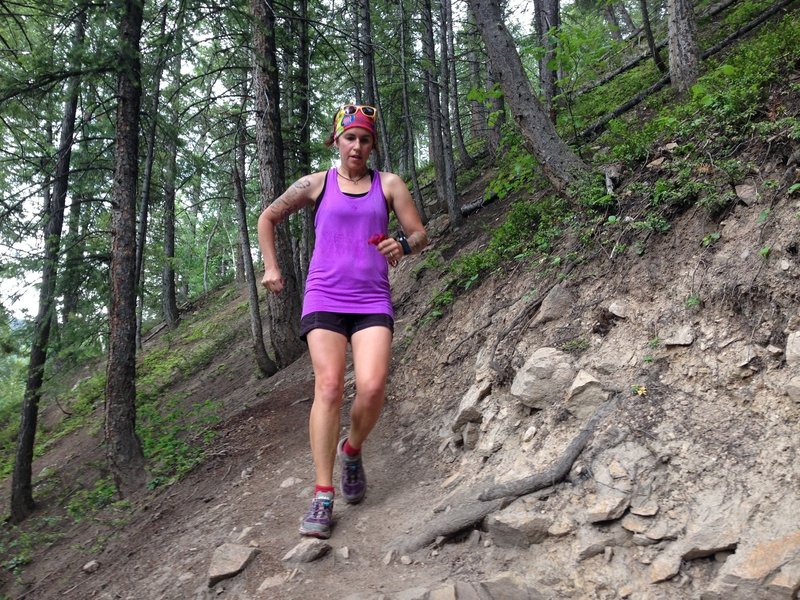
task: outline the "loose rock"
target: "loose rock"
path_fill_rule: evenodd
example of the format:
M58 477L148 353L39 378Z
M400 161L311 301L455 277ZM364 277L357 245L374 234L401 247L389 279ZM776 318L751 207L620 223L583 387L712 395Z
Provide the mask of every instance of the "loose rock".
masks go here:
M258 549L237 544L225 543L218 547L214 552L208 574L208 587L212 587L220 581L234 576L243 570L258 553Z
M331 546L327 543L319 539L313 538L306 538L284 555L282 560L287 562L302 563L312 562L323 556L331 550Z

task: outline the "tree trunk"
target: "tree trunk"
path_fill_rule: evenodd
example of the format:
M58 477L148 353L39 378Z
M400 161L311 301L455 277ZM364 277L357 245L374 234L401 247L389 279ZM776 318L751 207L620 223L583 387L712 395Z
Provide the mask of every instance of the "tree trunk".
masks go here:
M431 119L431 129L430 133L433 147L433 159L436 176L436 186L440 204L447 209L451 225L459 226L463 219L456 205L454 177L452 162L452 140L448 145L444 132L443 113L440 97L440 86L445 82L440 78L442 70L437 68L435 51L433 14L430 0L424 0L422 4L423 37L422 42L426 63L424 67L427 87L428 102ZM448 154L450 163L446 163Z
M203 276L203 290L206 294L209 290L209 281L208 272L211 253L211 245L214 236L221 223L222 215L221 207L219 207L217 213L217 218L206 240L204 257Z
M415 140L410 112L408 88L408 76L406 64L406 55L407 45L406 34L407 26L404 6L403 2L399 2L400 18L400 58L402 77L402 87L403 119L409 154L408 168L412 181L412 191L416 207L423 223L426 224L428 220L424 205L416 168L415 145Z
M179 128L178 99L177 91L181 85L181 67L182 39L179 32L173 50L172 69L172 95L169 105L170 135L167 136L166 147L167 160L164 176L164 208L163 217L164 237L163 244L164 260L161 290L164 318L169 329L173 330L177 327L180 317L177 305L175 267L175 210L177 167L177 140ZM176 31L181 32L183 27L184 3L181 3L175 25Z
M498 73L506 100L521 131L531 150L541 165L545 175L557 191L563 192L569 187L583 184L590 175L590 169L569 147L558 135L552 122L534 95L512 37L502 21L499 5L496 0L468 0L487 49L492 66Z
M375 69L374 51L369 0L359 0L360 20L362 31L359 36L362 67L364 72L364 103L372 105L378 108L378 118L376 124L378 131L376 148L379 152L379 157L377 163L383 171L392 171L392 165L388 133L381 109L377 86L377 81Z
M640 0L640 7L642 18L643 27L651 54L655 64L660 73L665 73L667 69L659 53L652 31L649 18L649 14L647 4L647 0Z
M119 28L119 47L115 144L115 169L112 190L112 216L111 303L109 311L109 346L105 406L105 438L108 464L121 494L126 496L142 488L146 479L142 447L135 428L136 416L135 400L136 308L135 274L136 264L136 191L138 172L138 144L139 112L141 100L140 47L143 1L126 1Z
M161 8L160 34L159 38L162 42L158 53L153 82L153 95L150 110L150 118L147 135L147 146L139 209L136 251L135 282L135 288L138 299L136 314L136 346L139 350L142 346L141 332L144 306L144 252L146 243L149 217L150 199L153 166L155 161L155 147L159 107L160 103L160 89L164 63L168 45L164 42L168 7L166 3Z
M447 202L447 207L451 227L457 227L462 224L463 218L458 205L458 199L456 185L450 110L449 108L450 100L449 71L447 66L450 61L448 54L446 15L444 5L448 0L442 0L440 7L440 65L439 76L441 96L440 106L442 111L441 118L443 145L444 186Z
M284 186L282 163L283 150L280 130L278 77L275 55L275 29L273 8L270 2L262 0L251 0L250 7L254 22L253 32L254 60L254 104L257 152L259 163L261 208L265 208L282 193ZM305 348L299 337L299 324L301 308L300 287L294 273L292 250L287 222L276 226L275 240L278 262L286 285L280 297L268 294L270 337L278 365L284 368L304 352Z
M62 328L66 325L77 310L79 300L80 278L82 277L80 265L85 244L81 238L80 228L83 199L73 195L69 209L68 228L65 243L65 252L64 267L61 279L59 283L62 291Z
M624 2L619 2L614 4L614 6L619 12L621 20L623 21L627 30L627 34L630 35L637 30L637 28L631 17L629 12Z
M692 4L690 0L668 0L668 13L669 71L673 88L679 93L686 91L696 82L699 72L699 50L697 42L696 25Z
M473 162L466 148L461 123L461 118L458 97L458 83L455 54L452 8L451 0L442 0L443 14L443 29L446 29L446 44L449 60L447 64L447 71L449 78L450 110L458 153L462 168L467 169L471 167Z
M620 27L619 22L611 4L609 3L604 3L601 10L605 19L609 26L609 31L613 40L621 43L623 40Z
M241 169L244 156L244 147L243 140L239 140L234 151L233 170L233 177L235 201L240 246L242 253L248 291L250 314L251 335L256 364L261 375L269 377L278 372L278 367L268 356L264 343L262 322L260 313L258 291L256 277L253 266L247 222L247 215L243 173ZM237 125L237 131L242 131L244 124L241 120Z
M55 297L58 261L70 169L71 154L78 101L80 77L76 75L68 79L64 110L54 177L52 195L46 203L47 213L44 229L44 254L38 310L35 321L24 396L21 414L12 479L10 507L12 522L21 522L35 509L32 493L32 465L39 404L52 323L55 319ZM85 40L85 16L83 12L77 19L72 49L79 51Z
M493 115L487 116L487 124L489 128L487 132L488 149L491 156L495 156L499 153L502 128L507 119L505 101L502 95L493 95L491 102ZM487 66L487 89L494 91L495 86L499 84L498 77L495 73L493 67L490 62Z
M535 0L536 11L535 20L537 33L540 45L544 51L539 61L539 79L545 104L551 119L555 123L556 115L554 100L557 94L557 71L549 66L556 56L556 34L560 25L559 0Z
M309 90L310 69L308 15L308 0L299 0L300 25L299 34L297 93L298 99L299 140L298 167L299 173L309 173L311 169L310 149L311 145L311 118ZM314 243L313 210L308 207L302 210L298 216L300 223L299 255L300 271L298 282L302 285L307 276L310 259Z

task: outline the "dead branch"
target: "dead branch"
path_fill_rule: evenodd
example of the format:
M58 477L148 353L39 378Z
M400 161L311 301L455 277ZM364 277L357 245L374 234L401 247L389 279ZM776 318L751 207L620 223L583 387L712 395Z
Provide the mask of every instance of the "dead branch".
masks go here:
M487 197L482 197L471 203L460 207L460 211L462 216L466 217L478 211L482 208L496 201L500 197L495 194L491 194Z
M634 68L643 61L651 57L649 49L620 67L602 77L583 86L571 94L573 97L577 97L593 90L609 82L618 76ZM712 18L726 9L738 0L724 0L711 8L707 13L699 16L699 19ZM667 45L668 39L663 39L655 45L657 51L663 48ZM631 39L636 36L632 34Z
M632 108L636 106L649 96L663 88L670 82L671 78L668 73L649 87L599 119L578 134L578 138L585 139L592 139L603 130L609 121L620 116Z
M389 546L401 553L413 552L428 545L441 536L446 537L479 523L488 515L502 508L517 498L557 484L566 478L575 461L586 446L589 439L606 416L615 409L622 394L616 393L612 398L599 407L560 457L545 471L517 480L503 484L490 483L481 485L460 495L449 504L456 506L449 511L440 513L428 522L417 527L417 531L405 539L397 539Z

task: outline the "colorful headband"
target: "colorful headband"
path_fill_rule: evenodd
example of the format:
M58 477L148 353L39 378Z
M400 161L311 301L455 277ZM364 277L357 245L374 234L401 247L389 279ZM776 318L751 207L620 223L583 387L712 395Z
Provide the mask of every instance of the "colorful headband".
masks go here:
M374 107L366 105L356 105L350 104L341 107L336 114L334 121L334 139L338 139L341 134L348 129L358 127L369 131L374 137L376 134L375 122L377 111Z

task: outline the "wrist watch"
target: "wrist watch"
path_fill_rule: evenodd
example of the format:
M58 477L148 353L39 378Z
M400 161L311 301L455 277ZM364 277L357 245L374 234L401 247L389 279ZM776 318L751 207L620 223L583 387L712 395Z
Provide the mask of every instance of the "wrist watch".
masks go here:
M398 231L395 236L395 240L400 243L403 250L403 254L406 255L411 254L412 250L408 241L405 235L402 231Z

